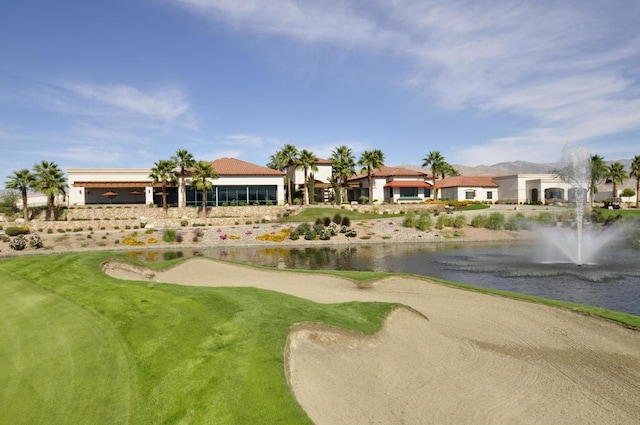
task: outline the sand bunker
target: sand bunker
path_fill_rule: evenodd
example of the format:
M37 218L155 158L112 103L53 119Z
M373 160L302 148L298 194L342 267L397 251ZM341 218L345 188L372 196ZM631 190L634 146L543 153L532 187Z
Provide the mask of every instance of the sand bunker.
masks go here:
M350 281L335 277L264 270L203 259L193 259L169 270L154 272L116 262L105 263L104 270L114 277L201 286L250 286L279 291L319 302L371 301L400 302L416 310L398 309L388 317L381 332L373 336L328 329L318 325L298 325L289 335L285 356L287 377L295 397L316 424L573 424L578 423L607 424L636 424L640 415L640 333L607 321L560 309L457 289L419 279L393 278L377 282L372 289L360 290Z

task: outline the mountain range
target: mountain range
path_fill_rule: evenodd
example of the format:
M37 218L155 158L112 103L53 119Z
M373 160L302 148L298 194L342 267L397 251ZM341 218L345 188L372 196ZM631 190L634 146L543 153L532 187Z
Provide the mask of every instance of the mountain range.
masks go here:
M553 170L561 169L568 164L563 162L547 163L535 163L524 161L512 161L510 162L502 162L491 165L468 166L464 165L453 165L456 170L462 175L487 176L501 176L517 174L538 174L553 173ZM631 163L631 159L623 159L615 161L605 161L606 164L617 162L622 163L628 172ZM401 167L425 172L431 170L419 166L411 165L401 165Z

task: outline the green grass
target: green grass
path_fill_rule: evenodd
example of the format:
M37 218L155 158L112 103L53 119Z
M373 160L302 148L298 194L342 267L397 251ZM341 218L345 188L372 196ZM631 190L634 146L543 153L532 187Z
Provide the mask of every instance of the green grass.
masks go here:
M284 294L252 288L207 288L117 280L102 273L100 263L114 257L135 262L124 255L103 252L4 259L0 263L0 400L0 423L51 424L151 424L174 423L221 424L306 424L311 422L291 394L284 375L283 348L292 325L302 322L313 322L369 333L377 331L385 317L397 304L355 302L329 305L319 304ZM560 307L617 321L631 327L640 328L640 317L596 308L432 279L448 285ZM314 271L348 278L364 285L391 273L343 271ZM164 267L186 260L180 259L152 266Z
M334 208L318 208L310 207L304 209L298 214L282 219L283 222L314 222L318 218L322 219L326 217L333 219L336 214L340 214L343 217L349 217L350 220L357 220L378 219L388 217L393 217L402 216L402 214L391 214L363 213L346 209Z
M324 305L279 293L251 288L209 288L122 281L108 277L100 269L100 263L116 254L104 253L83 253L0 260L0 365L0 423L59 424L133 423L140 424L179 423L219 424L270 423L294 424L311 423L294 399L285 381L283 350L291 325L302 322L314 322L370 333L377 331L383 319L395 305L382 303L351 303Z
M616 217L619 215L624 219L640 219L640 209L620 209L618 210L598 208L594 208L593 211L600 215L605 219L609 217Z
M458 211L467 211L482 210L490 208L490 205L484 204L469 204L463 207L456 207L455 210Z

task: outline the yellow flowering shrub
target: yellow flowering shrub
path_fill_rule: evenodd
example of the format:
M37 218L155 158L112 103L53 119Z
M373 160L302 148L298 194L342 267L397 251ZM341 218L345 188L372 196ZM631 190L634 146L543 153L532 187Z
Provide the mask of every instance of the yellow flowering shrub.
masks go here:
M133 237L128 237L124 239L123 238L122 244L129 246L144 246L145 244L144 242L140 241Z

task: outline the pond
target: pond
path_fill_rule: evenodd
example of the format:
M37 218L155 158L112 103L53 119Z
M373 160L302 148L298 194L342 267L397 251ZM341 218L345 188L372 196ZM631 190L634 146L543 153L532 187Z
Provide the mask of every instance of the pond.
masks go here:
M640 264L638 260L639 251L626 246L611 245L594 261L581 267L567 263L550 261L551 256L544 257L538 245L531 243L451 243L424 244L403 243L348 246L294 248L286 247L214 247L205 249L176 251L145 251L135 254L148 261L195 255L199 255L260 265L294 269L368 270L373 271L403 272L436 277L452 281L554 299L596 306L640 316Z

